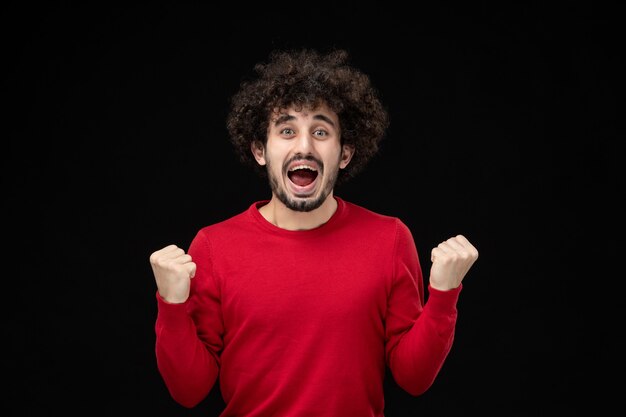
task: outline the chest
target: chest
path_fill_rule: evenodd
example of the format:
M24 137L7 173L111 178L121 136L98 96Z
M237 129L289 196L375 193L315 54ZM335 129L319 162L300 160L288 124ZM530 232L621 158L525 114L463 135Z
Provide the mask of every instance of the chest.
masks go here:
M258 251L246 251L253 254L250 259L228 262L220 271L222 310L226 329L250 328L290 331L307 326L318 326L324 323L331 323L335 326L353 326L357 323L369 323L377 326L382 323L390 282L388 261L379 252L365 253L347 247L337 250L300 244L292 246L266 247Z

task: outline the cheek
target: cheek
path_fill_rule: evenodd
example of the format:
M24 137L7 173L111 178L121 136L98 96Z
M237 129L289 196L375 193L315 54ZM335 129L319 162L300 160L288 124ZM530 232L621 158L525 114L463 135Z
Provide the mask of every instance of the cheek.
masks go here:
M281 165L290 155L290 149L285 146L279 146L275 144L272 148L266 149L265 156L266 161L271 161L275 166L276 164Z
M270 153L266 152L265 154L265 158L266 168L275 173L275 174L279 174L280 173L281 163L281 159L275 154Z
M339 147L331 151L326 159L327 163L331 163L334 166L338 166L339 168L343 168L345 164L344 159L345 161L345 158L343 150Z

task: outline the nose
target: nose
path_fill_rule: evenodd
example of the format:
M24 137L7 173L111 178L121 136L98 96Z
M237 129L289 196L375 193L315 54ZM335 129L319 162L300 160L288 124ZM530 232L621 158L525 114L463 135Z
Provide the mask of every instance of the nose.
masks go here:
M312 135L308 132L303 132L295 138L294 145L294 150L296 153L300 153L305 155L311 153L313 146L313 139Z

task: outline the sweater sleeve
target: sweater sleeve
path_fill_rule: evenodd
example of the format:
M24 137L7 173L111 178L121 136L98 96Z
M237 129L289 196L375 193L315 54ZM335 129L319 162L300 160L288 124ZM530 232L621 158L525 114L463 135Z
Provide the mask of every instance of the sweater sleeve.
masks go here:
M428 300L425 304L423 277L416 247L410 231L402 222L398 221L393 263L392 282L388 302L386 324L386 361L397 384L410 394L415 396L423 394L433 383L441 368L452 346L457 315L456 304L462 287L447 291L440 291L428 286L429 294Z
M197 266L195 276L191 281L190 296L184 304L169 304L160 297L157 290L157 301L158 311L155 325L156 337L155 351L158 369L173 399L182 405L189 408L194 407L206 397L216 381L220 364L219 357L222 347L223 328L218 288L211 272L210 251L208 239L201 232L193 239L188 252Z

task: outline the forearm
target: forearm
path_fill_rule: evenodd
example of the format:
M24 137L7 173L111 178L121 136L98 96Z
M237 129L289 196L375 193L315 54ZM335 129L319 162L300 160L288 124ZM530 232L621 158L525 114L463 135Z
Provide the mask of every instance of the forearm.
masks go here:
M216 381L219 369L217 359L199 338L193 321L187 312L183 305L163 306L161 301L155 328L156 334L156 340L155 349L158 369L173 399L185 407L192 407L196 405L206 397Z
M441 292L431 289L431 295L421 314L410 329L400 338L398 342L389 353L388 363L394 377L399 386L412 395L421 395L432 385L452 347L457 316L456 307L456 301L461 288L448 292Z

